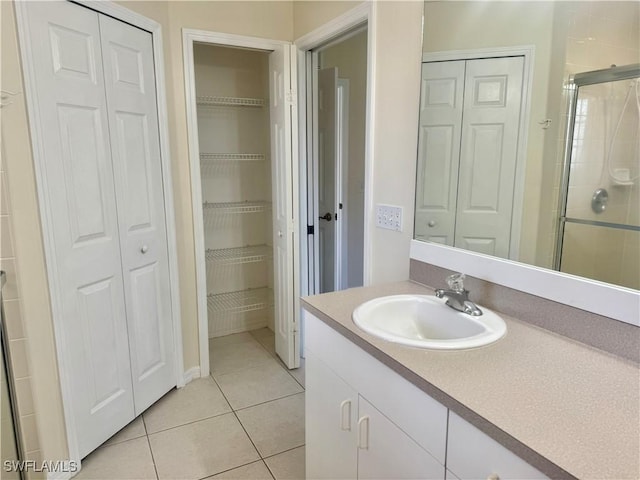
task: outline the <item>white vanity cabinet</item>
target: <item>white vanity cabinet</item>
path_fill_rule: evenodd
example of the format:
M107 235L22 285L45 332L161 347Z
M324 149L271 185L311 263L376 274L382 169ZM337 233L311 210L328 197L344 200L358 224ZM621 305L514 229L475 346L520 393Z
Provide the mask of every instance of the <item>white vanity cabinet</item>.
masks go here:
M308 379L306 389L306 479L378 479L383 478L406 479L444 479L444 467L432 456L374 406L359 394L312 353L307 350L306 365Z
M447 478L456 478L460 480L484 479L499 480L532 480L545 479L549 478L539 471L453 412L449 412L447 462ZM449 476L452 472L454 477Z
M378 479L444 479L444 467L397 426L387 418L369 402L360 396L358 402L358 447L357 478L371 480Z
M306 378L306 420L305 424L306 438L306 471L308 479L320 479L357 478L357 432L358 393L312 354L307 349L305 362Z
M306 357L306 479L446 479L450 480L483 479L500 480L515 479L546 479L547 477L488 436L464 420L310 313L304 310Z
M306 352L306 475L308 479L378 479L383 478L406 479L444 479L444 465L446 442L447 409L400 376L309 313L304 311Z

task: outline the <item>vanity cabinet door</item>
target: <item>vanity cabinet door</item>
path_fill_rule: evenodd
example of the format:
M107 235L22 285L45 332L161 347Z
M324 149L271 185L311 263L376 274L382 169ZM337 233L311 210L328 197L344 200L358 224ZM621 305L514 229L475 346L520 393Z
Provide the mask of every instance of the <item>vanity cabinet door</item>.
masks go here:
M305 433L306 437L306 479L357 479L357 422L358 394L311 352L306 350L306 393L305 397L306 417Z
M434 456L441 464L445 464L447 408L435 400L404 378L338 333L322 321L305 311L304 315L306 351L310 351L328 367L339 375L347 384L369 401L391 421L412 438L425 450Z
M449 416L447 459L447 468L460 480L490 479L495 480L526 480L549 479L544 474L533 467L472 425L454 413L450 411Z
M360 396L358 400L358 423L357 427L358 439L358 479L444 479L445 473L444 468L439 462L366 400Z

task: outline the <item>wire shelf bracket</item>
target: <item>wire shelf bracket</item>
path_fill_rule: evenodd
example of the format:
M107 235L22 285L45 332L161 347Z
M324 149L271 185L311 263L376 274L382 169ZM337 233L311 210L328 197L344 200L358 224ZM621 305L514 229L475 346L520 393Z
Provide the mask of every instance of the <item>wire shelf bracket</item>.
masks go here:
M256 98L230 97L212 96L198 96L196 100L197 106L226 106L249 107L263 107L266 103L264 99Z
M203 211L205 215L209 212L216 214L235 214L256 213L260 213L268 210L271 206L271 202L259 201L255 202L225 202L221 203L203 202Z
M201 163L235 162L239 162L248 161L248 162L263 161L265 160L265 154L255 154L225 153L201 153L200 156Z

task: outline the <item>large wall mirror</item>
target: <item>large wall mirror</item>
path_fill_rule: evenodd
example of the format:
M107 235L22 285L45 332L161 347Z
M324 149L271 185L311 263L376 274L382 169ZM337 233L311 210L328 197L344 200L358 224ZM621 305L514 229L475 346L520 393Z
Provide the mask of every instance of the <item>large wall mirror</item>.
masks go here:
M424 12L424 33L415 220L415 240L430 241L552 269L629 288L640 290L640 78L640 2L580 2L426 1ZM606 69L620 76L594 75L584 82L584 73Z

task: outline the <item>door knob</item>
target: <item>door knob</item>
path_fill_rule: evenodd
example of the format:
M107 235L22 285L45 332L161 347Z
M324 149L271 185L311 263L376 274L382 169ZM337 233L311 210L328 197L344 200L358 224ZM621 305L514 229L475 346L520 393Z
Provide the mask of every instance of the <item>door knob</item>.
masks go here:
M140 249L140 250L142 254L146 254L148 250L148 246L147 245L143 245Z
M328 212L324 215L319 217L319 219L325 220L327 221L331 221L332 217L332 216L330 212Z

